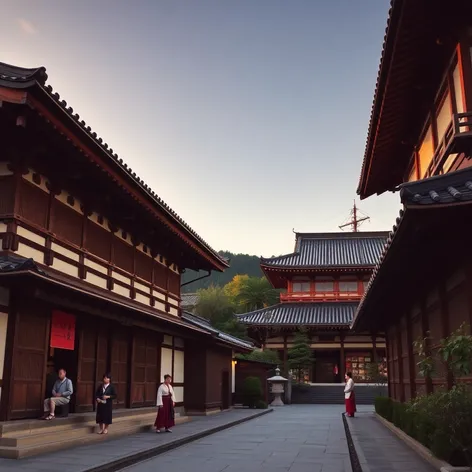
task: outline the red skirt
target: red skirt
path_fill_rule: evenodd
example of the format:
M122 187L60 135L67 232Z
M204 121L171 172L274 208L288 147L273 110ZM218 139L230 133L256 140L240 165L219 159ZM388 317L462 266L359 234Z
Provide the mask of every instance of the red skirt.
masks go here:
M354 415L357 410L356 408L355 395L354 391L352 391L349 399L345 399L345 403L346 413L350 416L354 416Z
M158 410L157 416L154 425L156 429L160 429L164 428L168 429L176 425L175 424L172 412L173 408L171 396L167 395L168 396L162 396L162 400L163 404Z

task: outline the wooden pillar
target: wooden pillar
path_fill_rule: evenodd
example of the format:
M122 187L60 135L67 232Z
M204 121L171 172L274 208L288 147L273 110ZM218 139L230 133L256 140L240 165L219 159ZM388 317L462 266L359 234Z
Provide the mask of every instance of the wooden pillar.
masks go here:
M445 281L442 279L439 284L438 290L439 290L440 307L441 315L441 334L443 339L447 338L450 334L449 313L446 288ZM446 377L445 379L448 390L452 389L454 379L453 378L453 374L448 367L447 363L444 361L444 366L446 370Z
M392 363L388 362L390 361L390 342L389 337L387 332L385 333L386 349L387 364L388 378L388 384L387 382L388 388L388 395L391 399L392 397L392 385L391 385L393 377L393 373L390 368L390 363L393 367L393 361Z
M425 302L424 297L422 297L420 303L422 331L422 338L425 339L425 352L428 357L431 353L429 334L429 324L428 315L426 311L426 306ZM426 380L426 393L428 394L433 392L433 385L432 380L429 376Z
M339 373L340 371L341 382L342 382L345 376L345 371L346 361L344 343L345 336L344 333L340 333L340 366Z
M410 391L410 397L413 398L416 396L416 385L415 362L413 350L412 327L412 314L411 309L408 309L406 313L406 327L407 351L409 371Z
M284 338L283 365L283 371L286 376L288 373L288 335L286 334L285 333Z
M403 364L401 334L401 325L400 320L395 327L396 334L395 337L397 354L398 374L400 393L400 401L403 402L405 401L404 383L403 372Z
M377 363L378 361L378 357L376 341L376 334L374 334L371 336L372 342L372 350L373 362Z

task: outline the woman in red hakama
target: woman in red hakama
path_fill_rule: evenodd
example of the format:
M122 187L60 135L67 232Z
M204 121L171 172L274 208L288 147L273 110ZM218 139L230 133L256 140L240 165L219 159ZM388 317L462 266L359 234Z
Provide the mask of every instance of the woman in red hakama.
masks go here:
M347 372L345 376L346 383L344 391L345 397L345 403L346 413L348 417L354 417L356 411L356 407L354 387L355 387L351 372Z
M170 375L164 375L164 383L160 385L157 394L157 399L156 404L158 408L158 411L155 423L156 433L160 433L163 428L167 432L171 432L171 428L175 425L174 416L174 408L175 404L174 399L174 392L171 385L172 379Z

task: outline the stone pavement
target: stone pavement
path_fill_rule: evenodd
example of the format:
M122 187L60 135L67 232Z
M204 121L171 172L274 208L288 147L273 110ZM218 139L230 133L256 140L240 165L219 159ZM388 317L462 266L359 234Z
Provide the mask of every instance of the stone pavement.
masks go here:
M43 471L54 472L60 471L69 472L84 472L94 470L100 470L102 466L108 466L116 461L120 461L135 454L143 456L159 446L166 446L175 441L184 441L189 439L192 435L205 433L216 428L230 427L237 422L248 420L252 417L267 413L269 417L272 413L268 410L236 409L219 414L205 417L193 417L191 421L175 427L172 434L162 433L158 435L153 431L141 433L115 439L105 439L97 435L97 444L89 445L56 452L41 456L16 460L0 458L0 472L39 472Z
M427 463L406 444L400 440L397 436L384 426L375 416L373 412L365 413L360 412L355 418L348 418L348 424L360 462L362 466L363 472L433 472L437 470Z
M344 409L342 405L293 405L274 409L273 413L191 443L187 445L125 469L126 472L152 472L156 471L169 472L241 472L351 472L350 462L344 428L341 415ZM361 407L364 411L373 409L370 407Z

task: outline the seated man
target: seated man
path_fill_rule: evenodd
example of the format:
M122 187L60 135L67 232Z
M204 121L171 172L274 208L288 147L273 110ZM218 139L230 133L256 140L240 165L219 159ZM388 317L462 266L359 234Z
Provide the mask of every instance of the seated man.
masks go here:
M58 378L53 387L52 392L52 398L47 398L44 402L44 419L51 420L55 418L55 407L58 405L64 405L69 403L71 396L73 392L73 388L72 381L66 377L66 373L65 369L60 369L58 372Z

